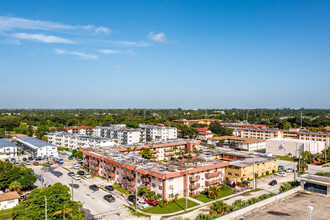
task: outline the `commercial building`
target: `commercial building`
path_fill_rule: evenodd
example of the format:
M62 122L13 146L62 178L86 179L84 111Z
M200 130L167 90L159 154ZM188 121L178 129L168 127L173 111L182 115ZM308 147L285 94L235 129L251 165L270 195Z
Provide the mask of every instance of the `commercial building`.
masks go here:
M214 122L220 122L220 120L218 119L205 119L189 120L184 119L182 120L173 120L172 122L176 124L191 126L193 124L202 124L209 125Z
M173 127L158 126L148 125L139 125L139 128L145 131L146 139L146 140L150 140L154 142L158 142L165 141L169 139L176 139L177 137L177 128Z
M76 126L74 127L65 127L65 129L66 129L68 133L72 134L87 135L91 135L93 132L93 127L87 126Z
M194 196L207 189L208 187L221 184L224 179L225 167L230 163L220 160L214 160L212 161L199 158L182 161L171 161L155 162L138 157L131 153L121 153L111 150L107 150L96 152L82 150L84 157L84 162L92 173L106 178L111 181L116 182L122 187L129 191L133 192L143 187L155 192L156 194L160 194L163 199L170 199L178 195L183 198L187 192L189 196Z
M217 146L219 143L220 142L224 145L230 146L234 146L239 149L251 151L256 150L265 149L266 147L266 141L261 139L248 138L229 136L220 136L222 137L217 137L209 138L207 141L208 144L211 144Z
M18 146L17 146L13 143L6 139L0 139L0 159L8 158L12 158L18 155Z
M225 127L236 129L241 128L264 128L264 129L268 127L265 125L257 125L251 124L231 123L221 123L222 126Z
M266 153L270 153L274 155L282 156L286 156L299 157L300 154L305 151L309 151L311 154L315 154L319 153L323 150L325 149L325 144L324 142L305 140L290 139L284 138L273 138L275 139L270 139L266 140Z
M251 181L253 178L253 167L256 174L259 176L268 175L266 174L272 173L278 170L278 160L276 157L268 156L264 154L255 153L244 151L237 151L232 149L224 148L215 148L217 149L204 151L201 154L202 157L206 157L214 159L221 159L219 160L229 161L229 166L227 166L225 173L225 179L234 179L238 182Z
M32 157L47 157L51 156L56 157L58 156L57 146L54 145L47 142L45 142L36 138L30 137L21 137L16 139L15 139L18 146L22 147L25 150L31 153Z
M146 140L146 133L145 131L141 129L137 129L127 128L125 124L120 124L118 125L114 125L107 127L95 127L94 129L93 136L98 137L106 138L110 139L114 139L118 140L118 143L122 145L132 145L141 142L145 142Z
M103 138L99 138L91 136L80 135L67 133L65 132L50 132L52 133L47 133L48 141L48 142L57 146L65 147L73 149L82 148L94 148L114 146L117 143L116 140L112 139Z
M328 176L322 176L310 174L304 174L299 176L301 185L302 186L304 190L322 194L327 196L330 195L330 177Z
M320 141L325 143L326 146L330 146L330 133L328 132L314 132L296 129L283 130L275 129L265 129L245 128L241 128L236 131L236 136L250 138L264 139L281 138L297 139L302 140Z
M14 192L0 193L0 210L10 209L18 205L19 203L20 196L19 195L16 191L12 191Z

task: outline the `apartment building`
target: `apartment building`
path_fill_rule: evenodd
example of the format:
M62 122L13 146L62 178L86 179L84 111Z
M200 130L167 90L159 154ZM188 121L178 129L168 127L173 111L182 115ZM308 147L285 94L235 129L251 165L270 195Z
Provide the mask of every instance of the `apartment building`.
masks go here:
M68 133L72 134L87 135L91 135L93 132L93 127L87 126L76 126L74 127L65 127L65 129L66 129Z
M163 199L172 199L177 193L180 197L184 197L187 192L189 196L194 196L205 190L210 186L219 185L224 180L225 168L230 163L220 160L213 160L212 162L200 158L187 161L172 161L154 162L138 157L131 153L125 154L110 150L105 150L101 152L94 152L81 149L84 156L84 163L94 175L99 175L106 178L110 181L116 182L122 187L131 192L133 192L143 187L147 187L147 189L161 195Z
M194 151L194 148L199 148L199 146L201 142L200 141L183 139L175 139L177 140L172 140L163 142L159 144L142 145L142 146L137 145L129 147L130 148L115 148L112 150L119 152L130 152L134 154L139 155L140 152L142 148L147 148L151 149L151 151L156 161L171 160L171 158L176 158L179 156L175 153L181 152L180 151L185 153L185 152L189 153Z
M330 146L330 133L328 132L315 132L307 131L296 129L283 130L275 129L265 129L243 128L238 130L241 132L237 133L237 136L249 138L265 139L280 138L298 139L303 140L319 141L323 142L327 145L325 146Z
M308 151L312 154L316 154L322 152L325 148L325 143L323 142L318 141L302 140L283 138L273 138L275 139L270 139L266 140L266 153L270 153L274 155L282 156L286 156L299 157L300 154L304 151Z
M73 149L82 148L92 148L107 147L116 145L117 141L113 139L101 138L90 136L80 135L76 134L72 134L64 132L51 132L46 135L48 138L48 142L57 146L65 147Z
M56 157L58 156L57 146L54 145L43 141L33 137L27 137L22 137L15 139L16 142L18 146L22 147L25 150L31 153L32 157L47 157L51 156Z
M264 128L264 129L268 127L265 125L257 125L251 124L231 123L221 123L222 126L225 127L236 129L241 128Z
M0 159L12 158L18 155L18 146L11 142L7 139L0 139Z
M176 124L191 126L191 125L196 123L197 124L202 124L209 125L214 122L219 122L222 120L216 119L205 119L189 120L184 119L182 120L173 120L172 122Z
M204 151L199 155L202 157L206 157L214 159L221 159L219 160L229 161L230 165L226 168L225 173L225 179L234 179L238 182L249 181L253 179L253 165L256 173L260 176L268 174L278 170L278 158L270 156L263 154L255 153L244 151L237 151L232 149L224 148L215 148L217 149Z
M202 140L200 141L206 142L208 139L213 137L215 135L207 128L193 128L199 132L199 133L196 138L198 140Z
M217 146L219 142L221 142L225 145L232 146L233 144L239 149L251 151L256 150L265 149L266 147L266 141L262 139L248 138L241 137L227 136L220 136L222 137L217 137L209 138L207 141L208 144L211 144Z
M158 126L148 125L141 125L140 123L139 128L142 130L144 130L146 136L146 140L150 140L154 142L158 142L165 141L169 139L176 139L177 137L177 128L173 127Z
M98 137L118 140L118 144L125 145L132 145L141 142L145 142L146 140L146 134L145 130L139 129L137 129L127 128L125 124L121 124L117 125L113 125L108 127L95 127L94 130L93 136Z

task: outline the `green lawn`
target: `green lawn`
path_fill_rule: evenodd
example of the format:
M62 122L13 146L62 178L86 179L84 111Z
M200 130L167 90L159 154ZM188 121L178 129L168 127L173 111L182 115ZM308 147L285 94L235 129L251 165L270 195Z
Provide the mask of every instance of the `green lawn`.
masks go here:
M230 195L233 194L233 189L229 187L225 187L224 189L221 189L221 191L217 199L225 197ZM194 197L193 198L205 203L212 201L214 200L208 198L206 193L201 193L201 194Z
M12 209L7 209L5 210L0 210L0 219L3 219L12 218L12 213L10 213L14 210Z
M186 200L184 197L173 202L170 202L162 207L158 205L156 206L144 209L142 211L149 213L156 214L164 214L171 213L179 211L185 210L186 204ZM195 202L188 199L188 208L193 207L199 205L199 204Z
M120 192L125 194L130 195L129 191L126 190L122 188L116 183L115 183L111 186L113 186L113 188Z
M274 157L278 157L280 160L284 160L294 162L299 161L297 160L299 159L290 157L280 156L274 155Z

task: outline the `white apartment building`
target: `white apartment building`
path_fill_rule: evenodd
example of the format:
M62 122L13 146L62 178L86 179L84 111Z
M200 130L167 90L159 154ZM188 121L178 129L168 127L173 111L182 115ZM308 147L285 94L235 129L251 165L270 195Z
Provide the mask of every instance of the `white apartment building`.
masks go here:
M82 148L95 148L110 147L115 145L117 140L105 138L101 138L89 136L84 136L75 134L71 134L64 132L50 132L52 133L47 133L48 141L48 142L57 146L65 147L73 149Z
M141 142L145 142L146 140L146 133L143 129L138 129L126 128L126 125L122 124L118 125L114 125L107 127L95 127L94 130L93 136L96 137L114 139L118 140L118 144L125 145L132 145Z
M321 151L325 149L325 143L323 142L318 141L300 140L295 139L279 138L273 138L275 139L270 139L266 140L266 153L270 153L274 155L282 156L286 156L299 157L299 152L300 150L300 154L304 151L308 151L312 154L320 153Z
M177 137L177 128L173 127L156 126L150 125L141 125L140 123L139 128L145 131L147 141L149 138L154 142L158 142L165 141L169 139L176 139Z
M65 127L65 129L66 129L68 133L72 134L87 135L91 135L93 132L93 127L87 126L76 126L74 127Z
M28 137L21 137L16 139L17 145L22 147L23 149L28 151L31 153L32 157L47 157L52 156L57 157L58 155L57 146L54 145L47 142L45 142L36 138L30 137L26 136Z
M17 146L13 143L6 139L0 139L0 159L8 158L12 158L16 156L17 156L18 152L18 146Z

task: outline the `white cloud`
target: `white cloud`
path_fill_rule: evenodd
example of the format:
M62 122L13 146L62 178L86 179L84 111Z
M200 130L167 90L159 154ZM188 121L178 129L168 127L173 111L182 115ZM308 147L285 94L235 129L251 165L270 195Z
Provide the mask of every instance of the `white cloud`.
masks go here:
M70 55L74 55L78 57L80 59L98 59L98 56L97 56L93 54L87 54L82 52L70 51L63 50L59 49L55 49L55 53L59 54Z
M40 34L35 34L19 33L15 33L11 35L13 36L13 37L18 39L31 40L37 41L45 43L60 43L73 44L74 42L70 40L63 38L55 36L46 35Z
M16 17L14 17L0 16L0 30L9 31L13 31L18 29L29 30L33 30L54 31L70 31L74 30L79 31L77 30L92 31L90 32L109 34L110 30L107 28L102 26L98 27L96 27L93 25L87 25L83 26L79 25L68 25L55 22L36 20L27 19Z
M97 50L101 53L108 54L118 54L122 52L118 50L103 49L99 49L101 50Z
M143 42L126 41L125 41L113 41L110 43L122 46L140 47L146 47L151 46L151 44Z
M163 43L167 41L166 38L165 34L162 32L157 34L156 35L153 31L149 33L148 38L156 42L160 42Z

